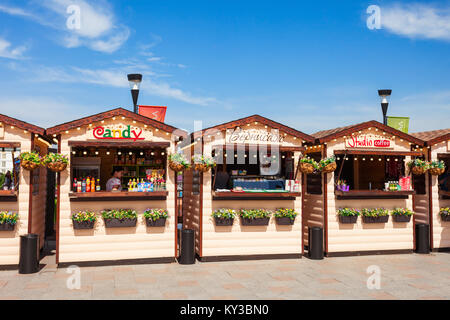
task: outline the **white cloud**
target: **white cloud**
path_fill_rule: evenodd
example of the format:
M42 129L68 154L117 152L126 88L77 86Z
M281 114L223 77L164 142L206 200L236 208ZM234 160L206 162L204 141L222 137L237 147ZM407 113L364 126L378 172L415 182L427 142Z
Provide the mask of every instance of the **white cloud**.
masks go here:
M450 41L450 8L440 8L426 4L416 4L400 5L398 4L393 6L383 7L381 10L381 21L382 27L395 34L412 38L433 39Z
M1 38L0 39L0 57L12 59L22 59L23 57L23 53L28 49L24 46L12 47L10 42L7 41Z
M26 11L21 8L4 6L5 5L0 5L0 11L6 13L10 15L20 16L27 17L33 17L34 15Z

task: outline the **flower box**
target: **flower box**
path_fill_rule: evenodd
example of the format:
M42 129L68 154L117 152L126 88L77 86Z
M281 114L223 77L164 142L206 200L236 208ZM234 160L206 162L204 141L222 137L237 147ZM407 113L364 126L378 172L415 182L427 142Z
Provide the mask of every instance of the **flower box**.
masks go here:
M73 223L73 228L77 230L86 229L93 229L95 224L95 221L72 221Z
M241 221L243 226L267 226L269 223L270 217L258 218L245 218L241 217Z
M232 226L234 222L234 218L224 218L214 217L214 219L216 226Z
M450 222L450 214L441 214L443 213L440 214L441 220L441 221Z
M292 219L289 217L275 217L276 223L279 225L292 225L295 223L295 219L296 218Z
M389 219L389 216L387 215L385 216L380 216L376 217L364 216L362 218L364 223L387 223Z
M358 216L357 215L353 216L344 216L340 215L339 218L339 222L343 224L355 224L357 220Z
M392 215L394 221L397 222L410 222L411 218L411 215Z
M149 218L145 218L147 227L164 227L166 223L166 218L161 218L154 220L153 220Z
M0 231L14 231L15 227L15 224L5 223L1 223L0 226Z
M122 219L114 218L104 218L105 226L107 228L111 228L130 227L136 227L137 219L138 218L126 218Z

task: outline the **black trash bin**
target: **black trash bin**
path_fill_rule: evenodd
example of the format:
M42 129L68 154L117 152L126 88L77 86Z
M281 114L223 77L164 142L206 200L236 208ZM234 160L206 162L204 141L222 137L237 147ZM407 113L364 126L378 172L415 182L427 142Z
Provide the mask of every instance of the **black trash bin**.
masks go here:
M28 234L20 236L20 249L19 272L21 274L30 274L35 273L39 271L39 235L35 234Z
M323 245L323 228L319 227L309 227L308 230L308 256L310 259L319 260L324 258Z
M195 262L195 235L194 230L190 229L184 229L182 230L181 231L181 252L179 260L180 265L181 264L194 264Z
M416 253L427 254L431 253L430 252L430 236L429 225L427 224L416 224L415 228L416 244Z

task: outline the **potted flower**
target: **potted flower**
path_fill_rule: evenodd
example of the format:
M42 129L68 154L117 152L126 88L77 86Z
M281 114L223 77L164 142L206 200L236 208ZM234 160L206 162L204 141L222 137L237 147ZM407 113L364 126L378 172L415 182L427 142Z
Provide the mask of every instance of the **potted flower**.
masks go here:
M216 226L229 226L233 225L234 219L236 215L236 211L233 209L217 209L219 210L215 210L212 214L212 216L214 219Z
M414 212L408 209L404 208L395 208L397 209L392 210L391 214L395 222L410 222L411 218L411 217L414 213Z
M363 220L364 223L384 223L388 222L389 217L389 213L387 209L382 208L368 209L366 208L361 210L361 213Z
M137 222L137 211L129 209L109 210L110 209L102 211L101 213L105 223L105 228L126 227L135 227Z
M425 161L417 158L413 160L408 162L407 164L410 169L411 172L415 175L421 175L425 173L428 170L429 164Z
M429 171L431 175L440 175L444 173L445 171L445 165L444 161L440 160L436 161L432 161L430 164L429 162Z
M269 224L270 217L272 213L271 211L263 209L242 209L239 211L239 215L241 219L242 225L247 226L265 226Z
M164 227L166 223L166 219L168 218L168 211L165 209L148 209L144 211L144 219L145 217L147 227Z
M19 157L21 165L24 169L31 171L37 168L41 163L41 158L39 154L35 152L22 152Z
M337 181L337 185L336 187L338 191L342 191L347 192L349 191L349 184L348 186L345 180L339 180Z
M50 153L46 155L42 158L42 163L46 165L47 168L55 172L60 172L66 169L66 168L68 164L68 157L64 155L57 153Z
M450 207L443 207L442 209L441 207L439 213L442 221L450 221Z
M73 224L73 228L76 229L93 229L97 218L94 212L88 211L80 211L72 214L71 217Z
M217 165L216 164L215 160L211 157L197 154L192 157L192 158L194 166L194 170L197 170L202 172L206 172L211 168L212 168Z
M306 174L309 174L313 173L317 168L318 170L318 166L317 162L309 157L302 157L304 158L300 159L300 171Z
M319 170L323 172L324 173L330 173L335 171L337 167L336 160L337 159L333 156L323 159L321 159L318 164Z
M15 213L7 211L0 211L0 231L13 231L17 223L18 217L18 213Z
M177 172L179 172L190 168L190 164L189 162L183 154L178 153L174 153L169 155L169 167L173 170Z
M298 214L294 209L282 208L280 208L275 211L274 216L277 224L280 225L293 225L295 221L295 219Z
M347 208L340 208L337 213L339 220L340 223L345 224L352 224L356 223L357 219L360 214L359 210L355 209Z

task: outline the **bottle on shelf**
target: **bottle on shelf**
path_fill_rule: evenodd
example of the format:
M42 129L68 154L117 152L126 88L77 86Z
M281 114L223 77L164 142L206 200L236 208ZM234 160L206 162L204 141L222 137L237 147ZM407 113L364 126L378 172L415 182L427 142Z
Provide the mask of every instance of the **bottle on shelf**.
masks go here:
M90 192L91 190L90 191L91 187L91 183L89 175L86 180L86 192Z
M82 193L82 182L83 181L79 180L77 182L77 188L76 192L80 193L81 191Z
M81 192L86 192L86 180L83 178L81 185Z
M96 191L95 180L93 177L91 180L91 192L95 192Z
M72 186L72 190L73 192L77 192L77 178L74 178L74 181Z
M96 192L101 191L100 183L100 179L97 179L97 184L96 182L95 190L98 191Z

